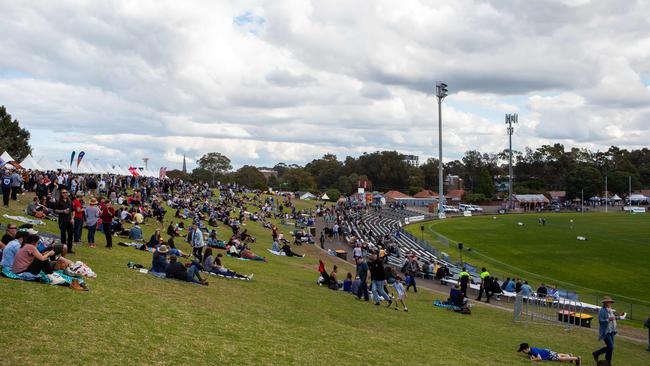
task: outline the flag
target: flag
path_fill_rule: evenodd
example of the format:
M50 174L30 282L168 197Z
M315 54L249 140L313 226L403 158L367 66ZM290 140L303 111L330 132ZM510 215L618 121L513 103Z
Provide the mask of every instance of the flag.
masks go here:
M77 163L77 168L79 167L80 163L85 155L85 153L86 152L82 151L78 154Z
M128 169L129 171L132 175L137 177L138 175L139 177L139 172L138 174L137 169L131 166L130 165Z
M166 177L166 167L161 167L159 171L159 179L165 179Z
M74 150L71 155L70 162L70 167L71 167L74 160L74 158L76 153Z

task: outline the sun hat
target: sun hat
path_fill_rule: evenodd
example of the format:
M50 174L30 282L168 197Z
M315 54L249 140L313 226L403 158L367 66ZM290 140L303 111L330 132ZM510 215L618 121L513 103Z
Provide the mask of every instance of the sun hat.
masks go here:
M605 303L609 302L610 303L614 303L615 301L609 296L604 296L602 300L601 299L601 303Z
M98 204L98 200L97 202L96 198L92 197L94 198L91 198L89 204L92 205L96 205Z
M167 246L163 244L164 245L162 245L158 248L158 252L162 254L167 253L169 250Z

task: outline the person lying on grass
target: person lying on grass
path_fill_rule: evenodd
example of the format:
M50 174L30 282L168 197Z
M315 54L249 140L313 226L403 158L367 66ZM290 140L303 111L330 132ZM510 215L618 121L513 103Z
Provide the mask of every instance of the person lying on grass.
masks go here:
M253 275L242 275L228 269L224 267L221 261L223 257L219 252L216 257L213 257L213 253L211 248L207 248L204 254L205 260L204 258L203 266L206 271L229 277L243 278L247 280L252 279Z
M291 257L304 257L304 254L302 255L293 252L289 244L287 243L282 246L282 250L285 254L286 256Z
M169 256L169 262L167 265L165 270L166 278L178 279L183 281L192 282L203 285L207 286L208 284L207 280L201 278L199 268L200 264L195 261L192 262L189 268L187 268L181 263L177 261L177 257L174 255Z
M529 344L524 342L519 345L518 352L523 352L532 361L554 361L574 363L577 365L581 365L581 357L570 354L557 353L549 349L530 347Z

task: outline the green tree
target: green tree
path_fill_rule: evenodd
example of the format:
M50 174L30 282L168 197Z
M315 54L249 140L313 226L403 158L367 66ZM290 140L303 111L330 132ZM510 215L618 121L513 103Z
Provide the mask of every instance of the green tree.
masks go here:
M19 162L25 158L33 151L29 144L30 132L25 129L20 127L18 120L12 119L11 115L7 113L5 106L0 106L0 151L4 150L15 159Z
M186 173L187 175L191 177L192 181L196 182L205 183L209 183L212 181L213 177L212 173L209 171L205 169L198 167L191 172L191 175Z
M254 189L265 190L267 187L267 182L264 176L257 168L253 166L246 165L237 170L233 175L234 181L248 188Z
M337 189L331 188L326 191L327 196L330 198L330 201L336 201L340 198L341 194L341 192Z
M316 183L314 177L310 174L305 169L301 168L292 168L286 170L282 178L283 184L288 190L293 191L311 191L316 189Z
M599 170L593 166L585 164L581 164L568 174L566 180L566 187L567 197L571 199L576 198L581 198L584 192L585 199L589 199L590 197L597 196L603 189L604 180Z
M181 170L175 169L176 170L171 170L166 173L168 178L175 180L176 179L181 179L184 181L193 181L193 177L190 174L182 172Z
M336 183L343 170L343 164L339 161L337 159L336 155L330 154L326 154L320 159L316 159L305 166L306 170L315 177L317 184L319 188L325 188L330 187Z
M492 197L494 190L494 186L492 177L486 166L481 171L475 186L474 193L479 193L484 195L487 197Z
M211 152L202 156L198 161L199 168L204 170L210 173L210 180L213 187L217 179L231 169L232 169L231 160L226 156L220 153L216 152Z

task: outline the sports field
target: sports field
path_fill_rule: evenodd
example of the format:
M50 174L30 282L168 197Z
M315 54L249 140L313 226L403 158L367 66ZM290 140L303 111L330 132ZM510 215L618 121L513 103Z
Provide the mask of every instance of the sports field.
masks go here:
M308 253L305 259L270 256L268 264L225 258L225 266L241 273L255 273L251 282L211 278L208 287L155 278L127 268L127 262L132 261L148 266L152 260L149 253L117 246L111 250L103 248L103 237L99 236L97 249L78 248L73 259L84 260L99 276L88 280L90 292L76 292L67 288L0 278L0 296L4 305L0 325L4 335L2 364L13 365L71 364L142 365L146 364L307 365L417 364L438 365L521 365L530 363L515 351L519 342L525 341L562 351L586 355L600 345L595 332L583 328L565 332L561 327L513 324L510 312L480 305L473 308L473 315L462 315L432 307L431 300L443 297L422 291L407 298L409 312L396 311L354 300L352 296L316 286L318 257L326 260L328 271L334 262L344 268L343 273L353 269L339 260L325 255L316 247L294 247L295 251ZM615 359L619 365L640 365L647 361L646 345L619 338ZM254 222L245 227L259 240L251 246L257 254L267 255L266 248L270 247L270 232ZM57 232L55 223L48 220L47 227L36 227L41 231ZM9 213L19 214L22 209L13 203ZM144 226L145 238L151 234L155 226ZM178 247L188 252L188 246L177 239ZM230 232L220 227L220 237L225 238ZM281 227L286 234L290 228ZM174 212L168 212L168 221Z
M463 253L465 261L478 265L486 265L496 273L503 275L516 275L529 280L535 288L541 281L549 285L556 284L560 287L575 289L582 293L609 294L622 299L623 295L631 302L650 302L647 281L648 258L650 258L650 215L640 214L632 215L619 212L610 213L560 214L538 214L467 217L425 223L424 237L457 260L459 255L456 243L463 242L465 247L472 249ZM443 235L451 242L447 247L438 242L436 233ZM409 226L408 230L420 237L420 224ZM540 216L546 219L545 226L538 223ZM578 236L586 237L586 241L577 240Z

